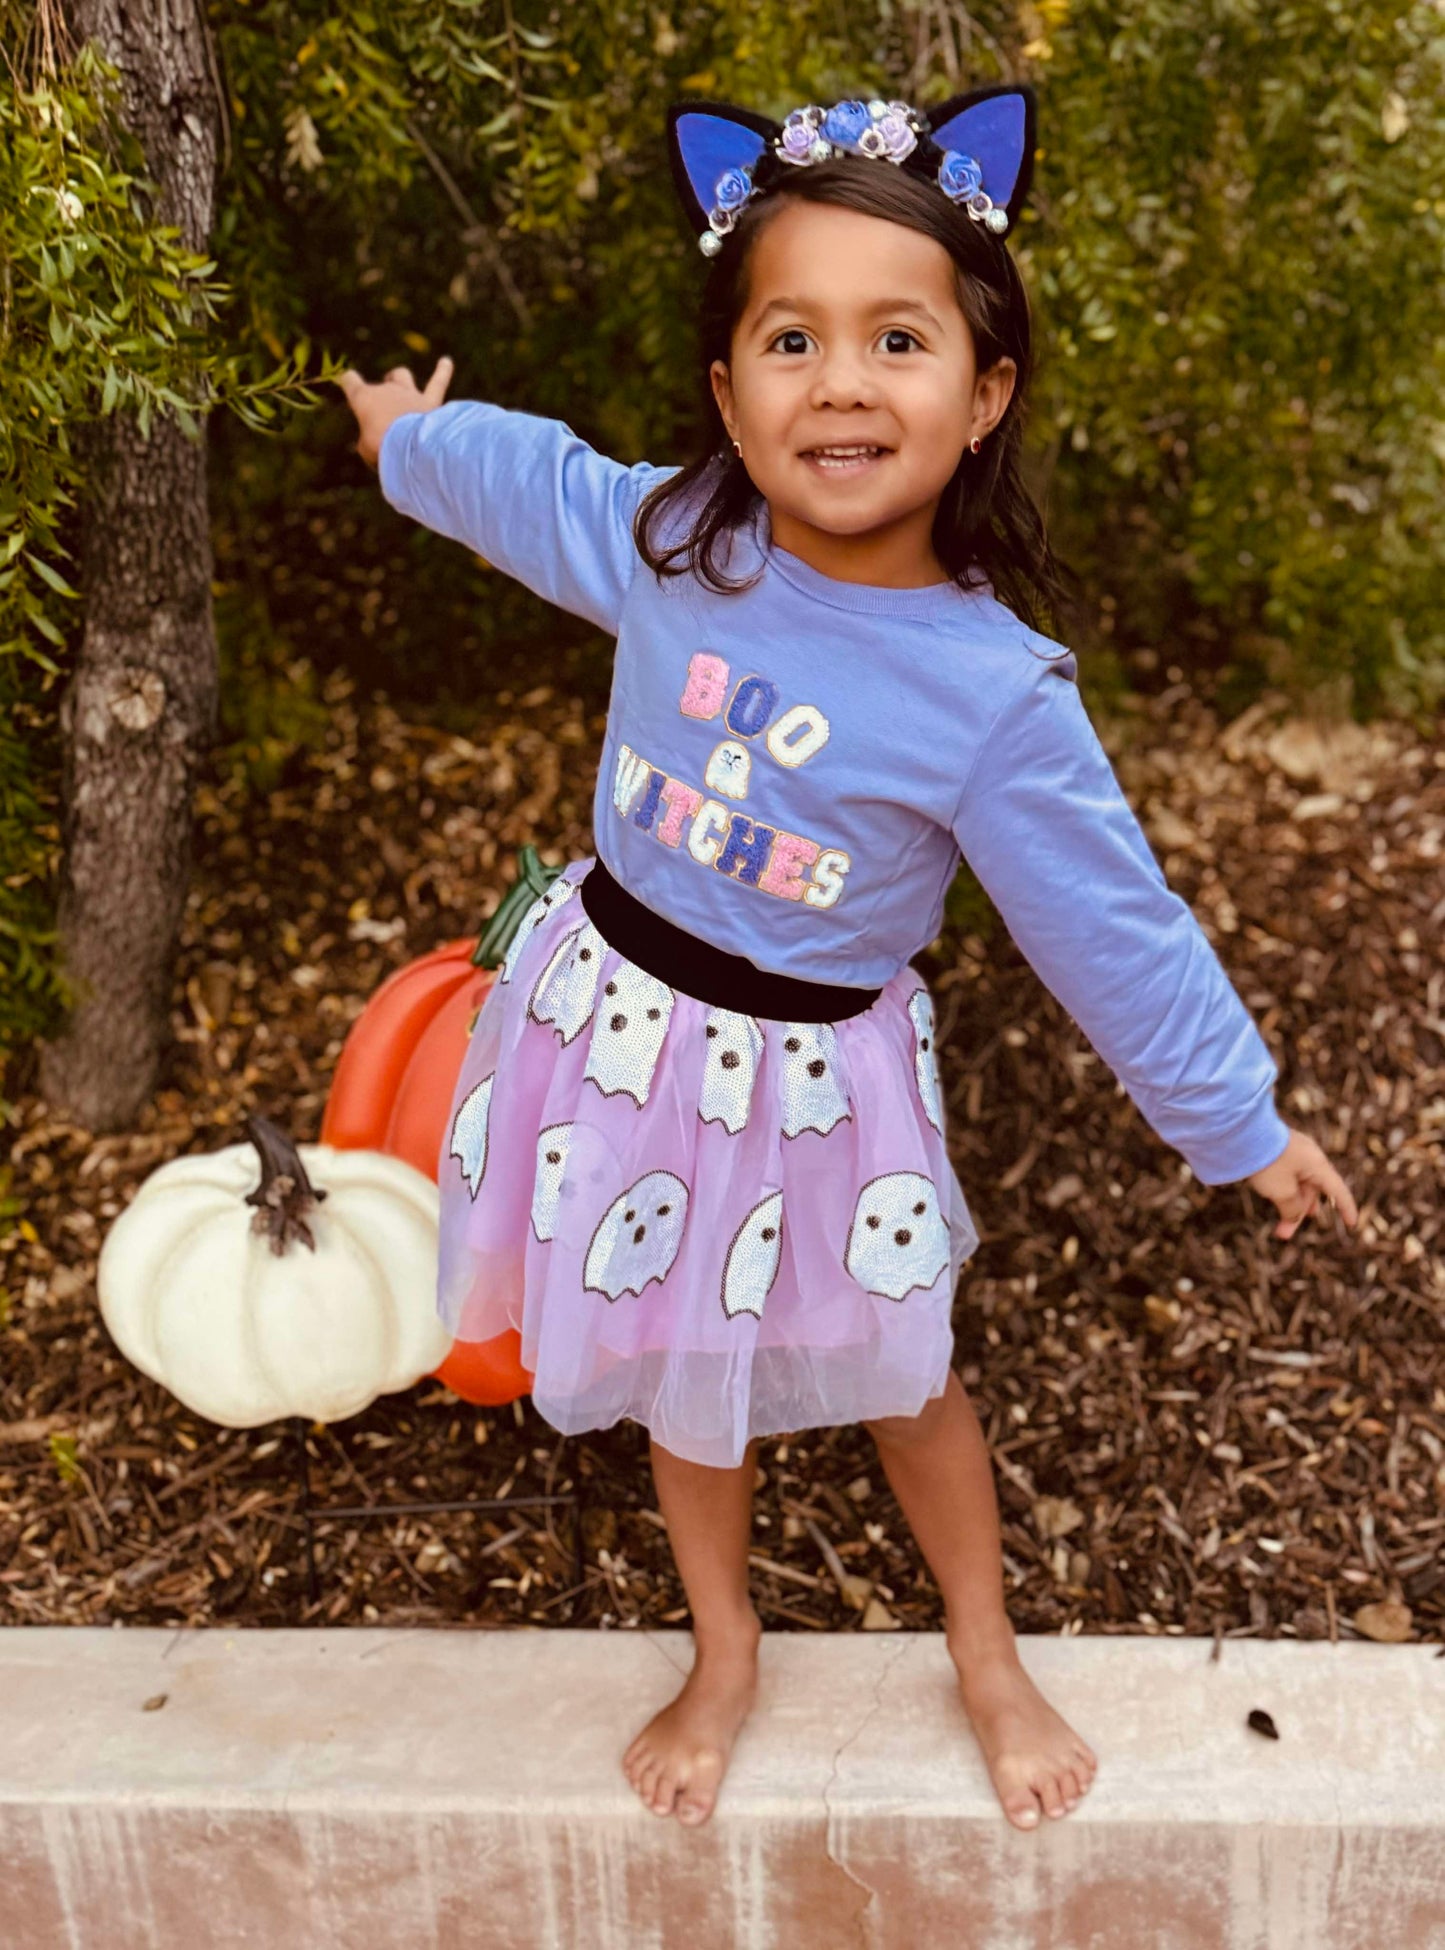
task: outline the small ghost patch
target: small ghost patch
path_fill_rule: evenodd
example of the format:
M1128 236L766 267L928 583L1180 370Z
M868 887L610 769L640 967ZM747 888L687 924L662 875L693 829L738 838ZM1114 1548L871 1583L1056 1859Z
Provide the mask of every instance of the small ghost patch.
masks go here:
M715 747L708 760L704 775L706 787L721 796L739 800L746 796L750 779L751 757L746 747L732 740L724 740Z
M894 1172L873 1179L859 1192L845 1250L845 1269L867 1292L899 1301L915 1288L931 1289L949 1262L949 1237L934 1183L921 1173Z
M941 1090L937 1058L934 1009L931 995L925 986L912 993L907 1006L914 1030L914 1069L919 1094L927 1119L941 1135L943 1131Z
M605 985L595 1013L584 1076L594 1081L604 1095L629 1094L640 1107L646 1104L675 1001L675 991L630 962L621 959Z
M704 1071L697 1110L703 1123L718 1121L734 1136L748 1123L752 1094L764 1046L764 1037L755 1018L716 1008L709 1010L705 1026L706 1050Z
M536 928L547 915L564 905L576 892L575 882L559 878L533 902L520 921L506 952L498 977L500 983L510 982L521 954Z
M656 1170L646 1174L611 1203L592 1237L584 1267L584 1290L599 1292L613 1302L625 1291L638 1296L649 1283L666 1280L680 1249L687 1214L688 1190L683 1181L670 1171Z
M848 1100L840 1080L837 1040L831 1023L786 1023L781 1026L781 1087L783 1136L791 1138L806 1130L825 1134L851 1113Z
M486 1168L490 1106L495 1077L494 1073L482 1079L468 1094L459 1108L453 1123L449 1156L459 1159L463 1177L468 1185L471 1198L475 1199Z
M761 1319L766 1299L776 1280L781 1260L783 1219L781 1191L772 1193L759 1202L746 1217L732 1239L725 1262L721 1288L722 1308L729 1319L744 1312Z
M529 1003L529 1015L538 1023L554 1025L564 1044L570 1043L592 1019L601 964L607 945L590 920L563 938L538 980Z
M548 1126L539 1134L531 1213L532 1228L539 1241L548 1242L555 1236L573 1129L571 1121Z

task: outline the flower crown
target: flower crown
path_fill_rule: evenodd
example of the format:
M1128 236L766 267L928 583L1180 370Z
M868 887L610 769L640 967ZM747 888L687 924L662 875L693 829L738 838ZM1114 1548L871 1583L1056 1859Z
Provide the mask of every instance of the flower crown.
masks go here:
M824 108L810 104L792 110L782 123L729 104L689 101L672 106L668 115L669 154L674 181L706 256L716 256L747 203L785 179L790 167L807 166L849 154L891 163L934 183L948 199L994 235L1007 233L1027 194L1034 149L1035 95L1027 84L976 89L925 113L902 101L848 99Z

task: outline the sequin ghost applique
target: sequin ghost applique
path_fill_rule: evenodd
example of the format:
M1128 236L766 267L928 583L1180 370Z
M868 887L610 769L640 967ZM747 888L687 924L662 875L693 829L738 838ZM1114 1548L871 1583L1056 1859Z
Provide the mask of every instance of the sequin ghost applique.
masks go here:
M745 1312L761 1320L765 1301L777 1278L781 1260L783 1217L782 1192L770 1193L751 1210L734 1235L726 1257L721 1287L722 1308L729 1319Z
M914 992L907 1005L914 1032L914 1064L917 1087L926 1116L935 1129L943 1135L941 1088L936 1047L934 1008L930 992L925 986Z
M593 1081L604 1095L629 1094L640 1107L645 1106L674 1006L674 990L626 960L620 961L604 986L602 1000L596 1011L584 1075Z
M646 1174L613 1201L593 1234L584 1266L584 1290L599 1292L612 1302L626 1291L638 1296L648 1284L665 1280L677 1258L686 1221L688 1188L676 1175L661 1169Z
M751 1101L765 1039L755 1018L716 1008L709 1010L705 1025L706 1050L704 1071L697 1109L702 1122L719 1122L734 1136L748 1124Z
M468 1094L458 1109L452 1128L449 1156L459 1160L463 1177L468 1186L471 1198L475 1199L486 1168L488 1145L490 1104L495 1077L495 1072L482 1079Z
M498 974L498 982L504 984L510 982L522 953L538 925L551 912L561 908L576 892L576 884L569 880L559 878L533 902L520 921L506 952Z
M839 1077L839 1060L836 1036L831 1023L782 1023L782 1131L790 1139L807 1130L826 1135L836 1124L850 1116L850 1106Z
M529 1014L535 1022L554 1025L564 1044L570 1043L592 1019L602 958L606 951L606 943L590 920L563 938L538 980L529 1003Z
M844 1253L845 1269L867 1292L899 1301L916 1288L931 1289L949 1263L949 1237L935 1186L925 1175L906 1171L880 1175L864 1186L858 1195Z

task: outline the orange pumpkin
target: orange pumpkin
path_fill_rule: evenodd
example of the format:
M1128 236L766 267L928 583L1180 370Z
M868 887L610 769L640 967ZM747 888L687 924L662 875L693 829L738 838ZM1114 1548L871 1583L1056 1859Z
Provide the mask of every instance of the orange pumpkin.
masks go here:
M369 1000L347 1035L325 1106L319 1141L340 1148L368 1148L401 1158L436 1181L448 1113L467 1043L516 923L560 870L543 868L531 846L521 852L518 875L480 939L452 940L390 974ZM533 1376L520 1362L520 1334L512 1330L486 1343L455 1342L434 1375L462 1398L478 1405L501 1405L529 1392Z

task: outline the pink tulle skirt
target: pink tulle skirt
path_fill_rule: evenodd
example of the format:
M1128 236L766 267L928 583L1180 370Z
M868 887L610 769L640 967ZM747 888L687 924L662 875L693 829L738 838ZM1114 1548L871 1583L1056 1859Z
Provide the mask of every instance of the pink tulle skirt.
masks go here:
M601 1429L631 1418L674 1454L705 1466L737 1467L751 1438L918 1411L944 1388L952 1355L951 1296L979 1237L946 1151L929 991L912 967L901 969L866 1012L835 1024L790 1023L716 1009L655 979L613 950L590 922L575 892L592 861L574 861L526 916L470 1035L438 1159L441 1200L438 1312L455 1338L480 1343L517 1328L537 1411L563 1434Z

